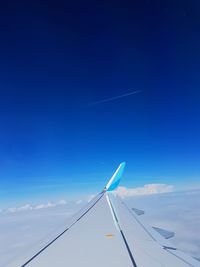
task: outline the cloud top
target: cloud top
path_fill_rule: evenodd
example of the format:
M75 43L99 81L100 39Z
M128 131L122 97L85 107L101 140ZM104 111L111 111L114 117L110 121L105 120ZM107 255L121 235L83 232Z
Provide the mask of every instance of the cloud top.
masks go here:
M43 209L55 207L65 205L67 204L67 201L63 199L55 203L50 202L46 203L43 203L36 205L25 204L25 205L17 207L11 207L6 210L3 211L6 213L12 213L24 211L38 210Z
M173 190L173 186L172 185L162 184L147 184L142 187L132 188L128 188L120 185L114 193L123 198L135 196L139 196L157 194L165 193L174 191ZM35 205L26 204L18 207L11 207L5 210L0 210L1 213L13 213L25 211L30 211L44 209L56 207L64 205L69 204L66 200L62 199L57 202L52 202L42 203ZM91 195L87 198L87 202L91 201L95 196L95 194ZM85 202L83 199L80 199L75 202L75 204L81 204Z
M138 196L146 195L159 194L163 193L172 192L173 191L173 187L172 185L162 184L147 184L142 187L132 188L127 188L123 186L118 187L118 188L115 193L119 196L123 198L127 197Z

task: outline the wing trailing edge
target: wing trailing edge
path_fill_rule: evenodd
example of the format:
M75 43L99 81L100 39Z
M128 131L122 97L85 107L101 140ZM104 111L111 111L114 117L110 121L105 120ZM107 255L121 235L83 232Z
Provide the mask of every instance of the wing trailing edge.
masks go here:
M152 228L155 230L162 236L166 239L170 239L170 238L174 237L175 233L171 231L166 230L161 228L155 227L153 226Z
M131 209L139 216L144 214L145 212L142 210L134 208Z

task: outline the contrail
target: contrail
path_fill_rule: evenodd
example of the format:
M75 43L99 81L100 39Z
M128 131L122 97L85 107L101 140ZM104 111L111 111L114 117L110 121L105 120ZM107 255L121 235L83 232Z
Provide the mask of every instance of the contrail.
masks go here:
M141 92L141 90L135 90L137 91L132 91L132 92L120 95L114 97L108 98L98 101L94 102L88 105L91 106L101 104L107 102L108 102L122 98L135 94L137 94Z

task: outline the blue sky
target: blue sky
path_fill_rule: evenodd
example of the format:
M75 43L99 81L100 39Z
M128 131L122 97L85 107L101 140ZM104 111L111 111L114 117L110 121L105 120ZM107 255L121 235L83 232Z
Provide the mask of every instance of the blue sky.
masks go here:
M1 37L0 48L0 130L0 180L1 202L6 203L13 200L42 198L48 196L84 194L97 191L102 188L111 174L121 161L127 161L127 167L124 177L124 185L135 186L155 182L194 186L199 184L200 162L200 81L199 77L200 53L200 21L199 17L200 5L194 1L163 1L162 3L142 1L138 3L125 1L112 3L108 1L93 2L85 1L70 3L59 1L53 2L35 1L24 4L12 2L2 4L0 12ZM96 104L96 102L130 93L138 89L139 93L110 101Z

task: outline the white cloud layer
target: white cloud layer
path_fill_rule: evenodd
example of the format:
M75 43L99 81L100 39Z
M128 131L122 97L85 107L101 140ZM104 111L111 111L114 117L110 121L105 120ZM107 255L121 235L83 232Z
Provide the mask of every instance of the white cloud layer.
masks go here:
M11 207L5 210L1 210L1 212L8 213L12 213L24 211L36 210L50 208L58 206L65 205L67 204L67 201L62 199L62 200L59 201L55 203L50 202L46 203L43 203L36 205L25 204L25 205L17 207Z
M163 193L171 192L173 191L173 187L172 185L162 184L147 184L142 187L132 188L128 188L121 186L118 187L116 191L117 195L118 195L123 198L128 197L144 195L160 194Z
M194 190L192 191L172 192L164 194L159 194L139 196L140 195L124 199L125 201L131 208L137 208L145 211L143 218L149 225L169 230L175 233L175 237L169 240L178 248L195 257L200 259L200 211L198 207L200 207L200 190Z
M0 266L6 266L16 258L26 254L28 251L32 251L33 248L38 247L47 239L54 237L63 230L67 220L71 216L80 209L87 202L85 201L82 202L78 201L78 205L75 201L69 201L61 200L55 203L51 202L36 205L32 205L28 204L18 207L11 208L4 210L0 213L0 244L4 244L0 248Z
M198 208L200 205L200 191L172 192L173 186L162 184L151 184L138 188L133 188L119 187L117 193L123 197L125 202L131 207L145 210L143 217L147 223L153 226L160 227L175 232L175 237L171 240L178 248L194 256L199 258L200 252L200 237L198 233L200 233L200 212ZM0 214L0 244L5 244L0 247L0 266L5 266L16 257L22 255L36 244L41 244L41 240L52 235L55 231L59 230L61 226L65 225L66 221L74 212L78 211L81 207L87 203L87 199L83 200L80 199L75 202L63 200L56 202L43 203L36 205L32 205L28 204L2 211Z

